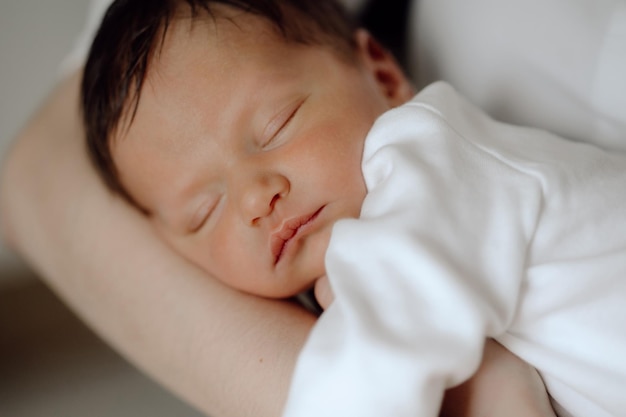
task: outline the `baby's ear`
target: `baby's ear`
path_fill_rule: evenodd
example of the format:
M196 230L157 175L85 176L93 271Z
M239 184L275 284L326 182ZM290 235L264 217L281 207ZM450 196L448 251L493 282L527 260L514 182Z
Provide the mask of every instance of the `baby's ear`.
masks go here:
M358 57L364 66L371 74L391 106L394 107L403 104L412 98L415 93L412 85L409 81L404 72L393 55L385 48L367 31L363 29L360 29L355 32L355 39Z

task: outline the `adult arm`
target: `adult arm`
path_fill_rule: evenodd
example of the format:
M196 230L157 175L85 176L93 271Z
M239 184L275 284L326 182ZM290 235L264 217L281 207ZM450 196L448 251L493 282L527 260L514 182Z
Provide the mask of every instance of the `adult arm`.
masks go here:
M470 417L487 416L498 417L502 416L513 417L557 417L551 405L547 391L539 374L532 366L515 356L500 344L490 339L485 345L483 353L483 360L475 376L461 385L451 389L446 392L440 413L440 417Z
M4 234L13 247L28 260L55 291L93 328L127 358L192 404L213 416L278 416L281 411L297 355L314 321L313 317L294 305L247 296L225 287L185 262L160 242L142 217L122 202L107 193L89 164L83 148L83 133L78 112L78 91L81 77L77 74L60 85L19 136L4 165L0 201Z
M4 236L41 274L48 284L105 339L135 364L199 409L214 416L278 416L282 409L296 358L313 323L312 317L294 305L250 297L225 287L188 264L161 243L141 216L105 191L88 162L84 150L77 105L79 74L60 85L18 138L3 167L0 200ZM504 350L487 345L493 351L475 378L452 391L446 400L452 416L511 415L511 409L525 416L549 416L539 411L547 399L534 370Z

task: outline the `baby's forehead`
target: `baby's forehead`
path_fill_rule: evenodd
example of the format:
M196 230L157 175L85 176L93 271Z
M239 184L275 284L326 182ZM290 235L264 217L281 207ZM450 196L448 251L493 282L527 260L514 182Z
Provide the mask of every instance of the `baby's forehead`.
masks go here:
M237 71L242 75L254 77L263 71L264 66L289 60L291 43L265 19L249 13L244 14L240 12L233 16L226 14L220 17L199 20L181 19L172 22L162 39L161 44L150 60L141 92L141 102L147 94L153 97L161 93L161 99L168 99L176 96L180 89L191 84L207 85L209 80L218 80L230 77L233 71ZM205 92L210 93L221 93L214 88L222 86L219 82ZM238 71L242 68L256 68L256 71ZM245 85L248 78L241 78L240 82ZM174 85L176 89L167 88L168 85ZM194 90L192 85L189 90Z
M344 30L325 28L313 17L295 9L286 2L276 14L269 11L264 14L223 4L213 4L209 10L192 10L188 7L181 6L170 21L164 23L154 51L153 58L159 56L167 46L179 48L184 47L190 39L198 39L210 42L227 42L235 54L239 45L253 42L267 41L294 44L299 44L304 47L309 46L329 46L351 59L354 51L353 36L354 26L347 19L344 25L336 25Z
M262 40L271 40L275 42L289 42L277 25L266 17L222 5L212 10L211 14L204 12L192 16L189 11L185 14L180 13L163 27L159 38L161 43L155 48L156 57L169 47L184 48L192 41L206 42L210 44L227 42L230 47L237 48L238 44Z
M169 132L190 130L189 126L171 126L167 130L164 126L174 119L172 109L172 100L178 100L182 108L190 103L180 91L186 91L195 96L194 90L215 97L223 97L231 93L218 83L197 84L199 80L228 78L233 69L244 67L254 68L258 71L239 72L241 84L246 84L249 79L258 79L258 74L277 63L286 68L295 66L289 64L291 52L303 48L331 50L344 58L349 55L352 62L353 49L339 48L340 40L327 34L323 35L311 20L296 13L285 13L284 18L290 24L282 26L267 16L223 5L213 5L210 11L200 10L194 14L190 9L180 8L163 26L154 40L152 51L148 56L145 74L136 79L138 95L127 97L125 109L117 125L110 132L110 149L114 163L119 168L119 155L114 148L131 137L143 136L147 131L151 137L155 123ZM278 75L286 74L274 72L272 78L268 77L266 85L276 85ZM174 148L179 148L184 142L177 135ZM259 91L258 83L248 90L252 95ZM129 188L117 174L123 189ZM134 193L126 193L135 199ZM306 68L297 70L306 73Z
M189 81L201 78L198 71L208 76L227 77L233 68L253 67L263 63L288 65L289 55L300 51L304 48L316 49L323 48L331 51L338 56L353 63L355 55L352 49L348 52L322 41L300 42L291 38L267 17L221 5L212 15L205 14L192 17L190 14L181 14L166 27L167 31L162 34L161 43L151 58L141 94L144 95L146 88L162 89L164 82L175 78L177 83L185 81L181 78L189 77ZM195 72L196 77L189 76L191 72Z
M204 13L192 16L189 11L179 14L165 25L157 43L147 62L147 70L141 82L135 102L128 97L127 106L116 128L111 132L112 144L126 135L131 126L135 124L139 107L143 107L161 92L161 99L171 99L172 89L167 89L168 84L182 85L188 83L194 83L202 77L199 73L216 76L227 75L234 66L250 66L253 58L249 52L264 53L268 48L256 48L255 45L269 44L276 45L285 45L289 43L275 26L266 18L249 12L245 12L226 6L222 6L212 14Z

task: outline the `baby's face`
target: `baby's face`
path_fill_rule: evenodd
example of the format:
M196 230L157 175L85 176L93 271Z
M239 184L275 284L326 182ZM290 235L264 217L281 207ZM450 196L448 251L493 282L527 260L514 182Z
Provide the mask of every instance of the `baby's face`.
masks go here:
M262 19L240 14L233 23L218 18L216 24L178 21L171 26L160 56L153 61L133 123L113 143L113 153L123 184L138 203L149 211L151 220L165 240L187 258L231 286L255 294L271 297L288 297L310 287L325 273L324 258L333 225L338 219L358 217L366 191L360 167L364 139L374 121L382 112L408 98L390 97L386 79L365 64L353 63L326 47L285 43ZM375 50L366 51L365 43L356 59L361 62L365 53L384 61Z

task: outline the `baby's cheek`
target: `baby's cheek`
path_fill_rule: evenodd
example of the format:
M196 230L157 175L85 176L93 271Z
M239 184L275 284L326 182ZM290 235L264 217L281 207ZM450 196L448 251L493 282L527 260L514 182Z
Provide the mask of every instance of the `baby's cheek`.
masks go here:
M254 265L248 265L253 261L248 253L256 253L251 250L246 250L244 242L238 241L232 236L221 232L221 228L218 228L210 234L196 241L194 247L194 253L197 263L203 270L231 287L240 288L246 284L245 280L248 270L254 270Z

